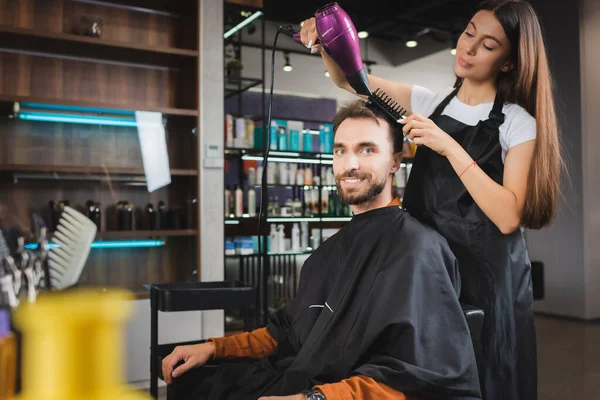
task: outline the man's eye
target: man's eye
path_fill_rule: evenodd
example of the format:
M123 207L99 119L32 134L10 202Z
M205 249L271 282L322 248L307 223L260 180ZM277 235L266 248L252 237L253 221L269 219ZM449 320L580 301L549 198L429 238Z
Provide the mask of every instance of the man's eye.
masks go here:
M337 155L342 155L346 152L345 151L341 149L337 149L339 150L336 150L334 154Z
M362 151L367 154L372 154L373 152L374 151L370 148L366 148Z

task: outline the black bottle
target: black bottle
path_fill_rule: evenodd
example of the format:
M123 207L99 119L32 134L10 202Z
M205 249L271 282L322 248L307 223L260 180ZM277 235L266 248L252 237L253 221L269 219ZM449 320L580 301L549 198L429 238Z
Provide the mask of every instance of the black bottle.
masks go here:
M100 231L101 229L101 217L99 203L97 203L92 200L88 200L86 203L87 211L87 216L90 220L94 222L97 227L97 230Z
M150 230L156 230L160 229L160 219L159 214L157 209L155 209L152 203L149 203L146 207L146 214L148 222L148 225Z
M167 208L164 202L160 201L158 204L158 211L160 224L158 229L167 229Z

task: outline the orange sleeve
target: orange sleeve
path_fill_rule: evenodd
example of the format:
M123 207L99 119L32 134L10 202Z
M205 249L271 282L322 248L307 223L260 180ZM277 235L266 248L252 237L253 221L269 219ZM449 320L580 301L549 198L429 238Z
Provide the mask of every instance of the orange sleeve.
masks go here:
M418 400L417 397L406 395L382 383L376 381L370 377L362 375L356 375L338 382L316 386L312 389L321 391L327 400L351 400L355 399L372 400Z
M215 359L226 359L245 358L260 359L271 354L277 345L277 343L266 328L255 329L251 332L246 332L230 336L218 338L210 338L206 341L212 341L215 345Z

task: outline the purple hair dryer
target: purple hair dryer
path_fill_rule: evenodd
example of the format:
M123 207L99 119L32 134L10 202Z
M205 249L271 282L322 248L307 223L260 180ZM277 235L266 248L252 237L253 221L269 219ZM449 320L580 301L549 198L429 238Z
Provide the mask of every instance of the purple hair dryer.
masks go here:
M356 29L352 21L346 12L341 8L337 2L333 2L322 7L315 12L316 28L318 39L317 44L321 44L329 56L333 59L343 72L347 79L351 87L355 89L358 94L367 95L371 95L371 91L369 87L367 73L362 61L360 50L359 40ZM294 40L301 44L300 34L295 32L290 28L286 29L282 28L281 31L293 37Z

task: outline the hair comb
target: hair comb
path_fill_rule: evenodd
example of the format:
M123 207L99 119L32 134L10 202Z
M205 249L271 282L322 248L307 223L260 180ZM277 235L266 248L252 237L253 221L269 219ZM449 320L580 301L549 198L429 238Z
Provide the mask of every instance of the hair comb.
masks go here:
M388 95L379 88L373 92L369 96L369 101L383 111L394 121L398 123L405 118L407 110L401 106Z

